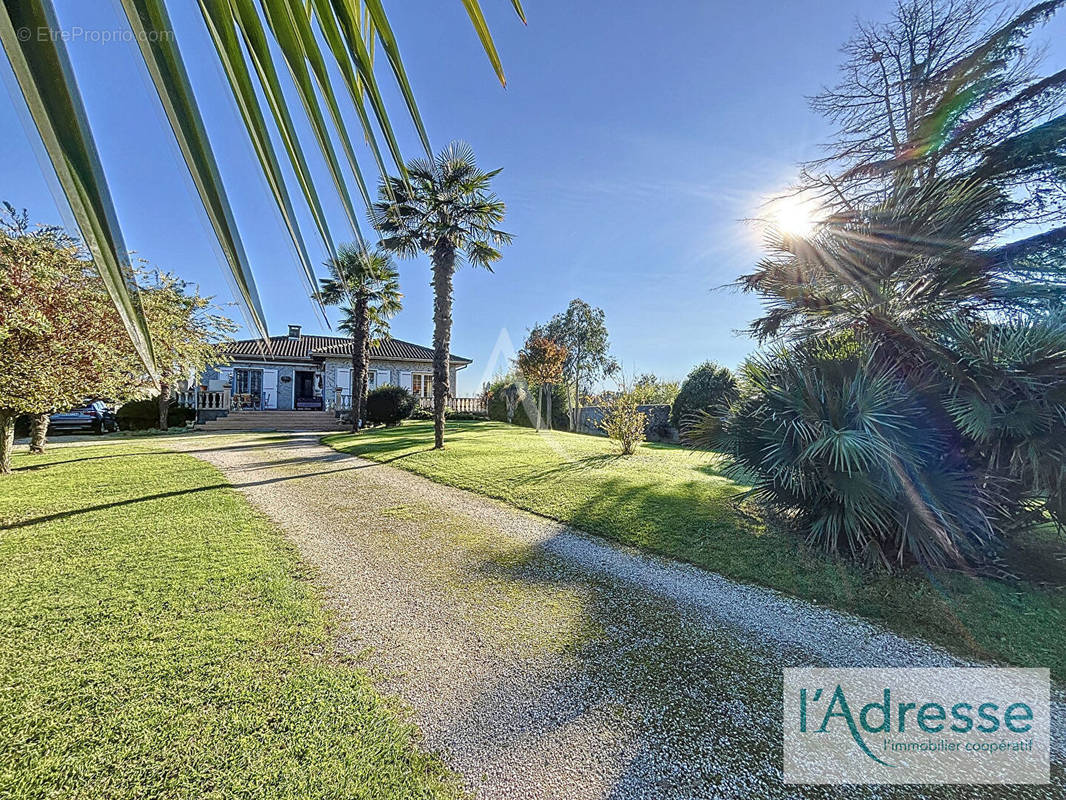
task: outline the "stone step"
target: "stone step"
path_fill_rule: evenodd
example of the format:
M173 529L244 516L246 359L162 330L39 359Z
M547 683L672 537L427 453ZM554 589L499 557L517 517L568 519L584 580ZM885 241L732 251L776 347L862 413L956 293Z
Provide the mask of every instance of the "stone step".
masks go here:
M222 425L218 426L203 426L197 429L208 433L237 432L241 431L256 432L338 432L346 429L339 426L311 425L262 425L228 426Z
M314 411L241 411L204 423L197 427L206 431L246 430L309 431L332 431L344 429L345 425L336 418L332 412Z
M232 412L223 418L232 419L248 419L252 420L267 419L291 418L306 419L331 419L335 418L333 412L311 411L264 411L260 412L250 411L242 411L238 412Z

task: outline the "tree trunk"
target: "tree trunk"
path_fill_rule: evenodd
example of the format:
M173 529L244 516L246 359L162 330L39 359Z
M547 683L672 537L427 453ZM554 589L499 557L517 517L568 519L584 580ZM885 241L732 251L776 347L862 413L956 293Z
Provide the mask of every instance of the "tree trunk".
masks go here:
M354 309L354 318L352 368L351 408L352 430L357 432L360 428L360 423L364 418L368 368L366 356L367 352L368 314L367 297L364 292L360 292L355 295Z
M366 373L367 377L364 381L364 390L360 399L360 418L365 422L367 419L367 399L369 391L369 374L370 346L369 329L365 337L364 352L364 362L366 366ZM369 328L369 319L367 327Z
M33 416L31 424L31 435L30 452L36 454L43 454L45 450L46 439L50 417L48 414L39 414Z
M452 322L452 283L455 265L455 253L453 248L446 243L437 245L432 254L434 299L433 379L434 449L442 449L444 445L445 407L447 398L450 392L449 373L450 349L450 338Z
M0 474L9 474L11 471L11 455L13 450L14 440L14 429L15 415L12 411L5 409L0 409Z
M553 421L552 420L552 398L553 386L549 384L546 388L546 398L547 412L546 416L547 422L546 426L548 430L552 430Z
M579 430L580 418L580 380L582 359L583 355L580 346L573 355L573 381L574 401L569 413L570 423L574 431Z
M574 406L572 410L573 430L577 431L580 430L580 413L581 409L580 400L580 372L575 373L574 388Z
M367 418L367 399L369 391L369 373L370 349L370 321L368 312L364 325L364 332L363 359L364 365L363 390L360 396L360 419L364 421L364 425Z
M160 381L160 394L158 400L158 429L165 432L168 428L168 414L171 396L171 387L169 383L165 381Z

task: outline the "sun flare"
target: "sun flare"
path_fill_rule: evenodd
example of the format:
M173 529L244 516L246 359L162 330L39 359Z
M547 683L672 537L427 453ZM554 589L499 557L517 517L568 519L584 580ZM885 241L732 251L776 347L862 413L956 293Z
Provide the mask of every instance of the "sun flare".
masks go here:
M813 234L817 227L817 210L811 202L798 197L782 197L774 200L769 204L767 220L772 226L785 235L807 238Z

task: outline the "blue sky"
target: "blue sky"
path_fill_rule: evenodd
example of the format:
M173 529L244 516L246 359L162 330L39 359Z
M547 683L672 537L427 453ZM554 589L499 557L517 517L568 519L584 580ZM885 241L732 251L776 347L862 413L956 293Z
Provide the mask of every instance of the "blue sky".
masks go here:
M735 367L754 347L736 332L758 313L757 299L718 288L750 269L760 250L746 219L756 211L760 198L788 183L798 162L814 155L829 131L804 100L835 79L840 49L857 17L881 19L891 7L887 1L767 2L525 0L528 28L516 19L507 0L483 0L509 78L508 89L499 87L458 0L405 0L387 4L433 146L461 137L473 145L484 167L504 167L495 186L509 208L505 227L517 237L493 273L465 268L455 277L453 352L476 360L460 377L458 395L470 395L503 362L488 363L503 330L517 346L530 326L563 309L577 296L606 310L613 350L627 373L650 372L676 380L705 358ZM232 298L222 262L133 42L96 42L78 31L126 30L118 4L55 0L108 175L128 246L157 266L172 270L225 302ZM193 2L168 3L218 157L272 331L282 333L289 322L303 323L306 332L328 332L317 320L300 281L295 254L270 197ZM0 96L2 199L28 209L36 222L64 220L13 98ZM399 263L406 307L392 325L396 337L429 345L433 331L429 263L422 258ZM419 146L381 62L380 69L404 152L418 155ZM1040 32L1040 39L1066 41L1066 22L1060 18ZM316 263L325 257L306 213L304 231ZM335 203L329 210L335 234L345 230L343 213ZM324 197L331 194L321 161L313 164ZM1054 44L1050 64L1061 69L1066 47Z

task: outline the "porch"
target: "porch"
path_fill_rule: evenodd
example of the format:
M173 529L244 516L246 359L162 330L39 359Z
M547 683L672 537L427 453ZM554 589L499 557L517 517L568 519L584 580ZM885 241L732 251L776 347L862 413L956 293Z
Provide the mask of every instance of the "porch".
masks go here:
M240 363L207 371L197 384L188 386L180 399L181 404L200 410L215 412L270 411L329 411L328 399L323 392L323 370L311 364L288 364L264 365Z

